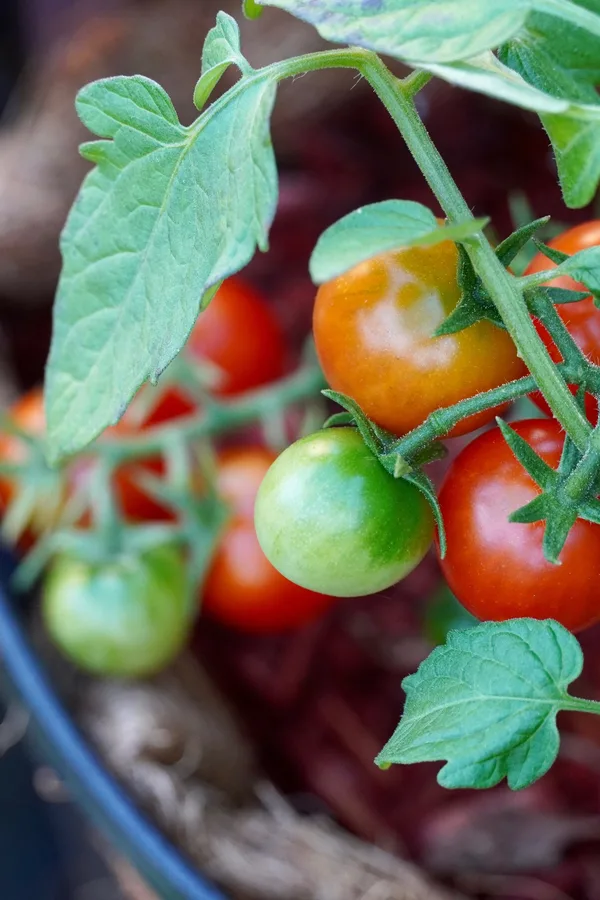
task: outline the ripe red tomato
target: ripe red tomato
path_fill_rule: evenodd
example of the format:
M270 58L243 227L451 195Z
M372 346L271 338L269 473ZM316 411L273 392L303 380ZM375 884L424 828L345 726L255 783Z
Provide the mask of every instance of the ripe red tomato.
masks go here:
M541 551L545 523L517 524L508 522L508 515L540 494L540 490L516 459L497 427L475 439L458 455L448 472L440 494L440 503L447 534L447 554L440 564L450 588L467 609L480 619L500 621L516 617L554 618L572 631L578 631L600 620L598 589L600 582L600 526L578 519L569 535L557 566L548 562ZM539 419L518 422L513 427L549 465L557 467L564 441L564 433L556 421Z
M600 365L600 312L594 305L593 300L590 296L575 303L559 305L557 311L576 343L590 361ZM570 255L590 247L600 245L600 220L593 220L572 228L549 242L549 246ZM554 268L555 264L538 252L528 267L525 274L531 274L548 269ZM536 327L555 363L561 360L561 356L543 325L536 321ZM573 290L586 291L585 286L576 282L568 276L560 276L547 283L553 286ZM585 406L587 417L595 424L598 419L598 404L592 395L586 395ZM550 409L542 396L537 392L531 396L535 403L544 411L550 414ZM576 386L571 386L572 393L576 393Z
M225 624L247 632L264 633L276 632L299 627L316 618L332 605L332 598L303 588L289 581L275 569L267 559L259 545L253 521L254 502L260 483L277 455L264 447L241 447L225 450L218 457L217 490L232 509L233 517L228 523L210 567L202 592L202 610L211 617Z
M458 251L454 243L447 241L435 246L404 249L380 254L324 285L318 291L314 310L313 327L317 351L326 377L332 387L351 396L374 421L395 434L402 435L419 425L434 410L523 375L525 369L508 334L484 320L456 334L432 338L435 330L456 307L460 294L457 278ZM449 435L456 436L477 428L494 418L499 409L486 411L461 422Z
M207 361L218 368L221 381L213 392L220 396L235 395L277 379L283 374L285 362L285 343L278 321L266 302L255 290L238 278L233 277L226 280L219 289L206 310L200 314L182 352L197 362ZM176 388L169 388L146 421L146 427L193 412L196 406L192 399Z

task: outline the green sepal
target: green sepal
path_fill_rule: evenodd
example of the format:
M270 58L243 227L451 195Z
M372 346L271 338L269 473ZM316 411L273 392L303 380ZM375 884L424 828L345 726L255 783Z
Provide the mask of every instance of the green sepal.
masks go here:
M558 265L570 258L569 255L549 246L542 242L537 240L534 237L533 241L539 252Z
M483 319L487 319L500 328L506 329L496 307L475 271L466 250L461 245L457 245L458 255L457 281L461 291L459 302L455 308L434 333L435 337L456 333L465 329Z
M329 399L335 402L350 414L361 434L365 443L374 455L379 456L383 448L379 430L377 426L369 420L360 407L352 398L342 393L329 389L325 389L321 393Z
M437 526L439 546L439 555L443 559L446 553L447 543L443 518L435 487L430 478L422 471L415 469L401 476L402 478L417 488L424 496L430 506Z
M555 565L561 565L559 557L569 534L578 517L578 511L576 507L571 508L557 503L555 507L551 508L547 516L542 546L545 559Z
M554 305L568 304L578 302L589 297L589 292L585 292L549 286L537 286L526 290L525 296L531 311L535 311L536 296L543 292L544 296L548 300Z
M544 491L557 484L558 473L540 458L530 445L505 422L497 416L496 421L506 442L517 459L532 478Z
M327 428L341 426L355 425L355 417L349 412L346 411L333 414L325 421L322 427Z
M520 252L532 238L536 231L546 225L550 220L550 216L544 216L524 225L519 228L500 243L495 250L496 256L503 266L508 267Z

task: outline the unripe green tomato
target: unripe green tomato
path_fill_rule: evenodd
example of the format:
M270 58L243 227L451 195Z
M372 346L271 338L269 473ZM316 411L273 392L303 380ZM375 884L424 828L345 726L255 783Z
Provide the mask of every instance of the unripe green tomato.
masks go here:
M50 568L43 586L42 613L48 632L61 651L81 668L96 674L129 677L143 676L159 670L174 658L185 640L191 624L189 592L183 559L180 552L172 546L155 547L140 556L124 555L109 563L95 564L67 554L58 556Z
M353 427L325 429L298 441L284 451L270 468L260 487L255 508L255 522L259 542L270 562L288 579L310 590L341 597L366 595L389 587L404 577L421 561L433 539L434 523L428 503L417 489L403 479L394 479L381 465Z

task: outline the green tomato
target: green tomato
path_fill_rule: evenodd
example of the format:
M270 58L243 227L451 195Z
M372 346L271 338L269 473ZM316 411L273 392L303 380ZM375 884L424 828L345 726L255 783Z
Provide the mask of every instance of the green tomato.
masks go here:
M42 613L48 632L63 653L83 669L98 674L129 677L142 676L159 670L174 658L184 642L191 623L190 596L183 559L180 552L172 546L159 546L139 556L123 555L108 563L94 564L71 555L64 554L57 557L50 568L43 586Z
M356 430L347 427L324 430L298 441L284 451L270 468L259 489L255 509L255 522L259 542L270 562L288 579L310 590L341 597L366 595L387 588L407 575L423 558L433 538L434 522L428 503L417 489L402 479L393 479L369 450Z

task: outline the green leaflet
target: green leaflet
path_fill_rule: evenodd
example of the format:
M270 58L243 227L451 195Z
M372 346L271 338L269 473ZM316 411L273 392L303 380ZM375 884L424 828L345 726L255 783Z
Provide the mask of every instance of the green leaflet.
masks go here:
M160 86L145 77L135 76L105 79L86 86L77 97L77 110L85 125L104 139L83 146L82 153L97 165L84 182L61 237L63 268L55 303L53 336L46 381L49 456L54 460L80 450L110 424L116 422L143 380L155 380L184 344L198 314L202 296L212 286L243 267L258 248L266 249L268 230L274 214L277 194L277 174L269 133L269 120L277 87L267 77L244 77L187 129L180 125L169 97Z
M217 25L208 33L203 47L201 76L196 85L193 96L194 104L198 109L202 109L215 86L229 66L237 65L243 75L254 71L241 52L239 27L232 17L221 11L217 15Z
M311 257L310 266L311 277L316 284L320 284L343 273L355 265L384 251L417 245L430 245L446 240L464 240L482 229L487 224L487 219L473 219L463 224L453 225L440 225L434 215L427 207L412 201L390 200L365 206L347 215L326 230L319 239Z
M499 54L502 60L529 83L553 95L587 105L598 105L599 99L595 87L600 81L600 36L556 19L550 15L537 14L530 17L527 27L517 40L512 40L500 48ZM600 119L596 116L574 117L550 113L542 116L542 121L553 144L562 188L567 206L583 206L593 198L600 176ZM576 8L584 6L596 13L600 12L599 0L588 0L584 3L573 4Z
M434 650L414 675L404 679L403 686L407 696L404 714L395 733L375 761L384 768L394 763L447 760L438 777L439 784L449 788L469 787L480 788L491 787L506 777L512 790L524 788L543 775L555 760L559 745L556 716L560 709L570 705L566 687L581 673L583 659L578 641L554 620L516 619L501 623L484 623L465 631L450 632L445 645Z
M336 42L358 45L411 62L425 60L444 62L463 59L498 45L517 33L524 23L528 11L531 7L529 0L417 0L259 0L264 5L278 7L315 26L323 38Z

